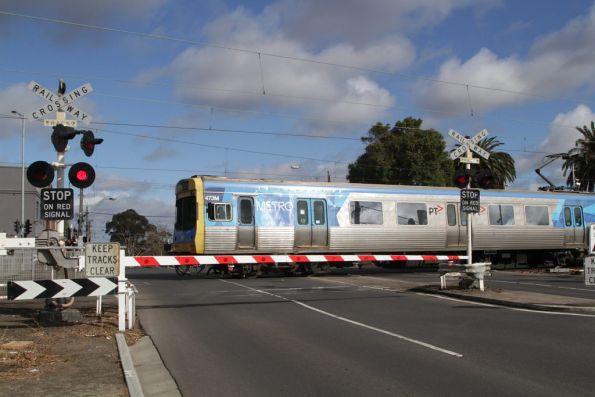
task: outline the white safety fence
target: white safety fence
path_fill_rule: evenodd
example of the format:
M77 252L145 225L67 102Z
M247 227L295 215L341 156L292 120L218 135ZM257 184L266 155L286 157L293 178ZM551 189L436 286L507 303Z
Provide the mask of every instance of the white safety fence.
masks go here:
M97 296L96 314L101 316L102 312L103 295L110 289L103 286L110 282L108 278L97 277L88 279L96 282L83 284L80 279L87 279L85 271L85 256L80 256L78 262L78 268L62 269L57 270L52 266L41 264L37 259L37 247L16 247L4 250L0 254L0 300L5 300L9 298L8 286L10 282L13 290L17 288L22 295L16 298L10 298L16 300L42 298L66 298L74 296ZM119 256L121 265L117 277L118 325L120 331L133 328L135 320L135 296L138 291L132 283L126 278L124 262L125 252L120 249ZM52 296L46 295L51 290Z
M57 271L53 267L42 264L37 261L37 252L35 248L16 248L8 250L7 255L0 255L0 299L7 299L7 284L9 281L32 280L48 280L61 279L66 278L62 270ZM75 278L84 277L78 269L69 269L68 278Z

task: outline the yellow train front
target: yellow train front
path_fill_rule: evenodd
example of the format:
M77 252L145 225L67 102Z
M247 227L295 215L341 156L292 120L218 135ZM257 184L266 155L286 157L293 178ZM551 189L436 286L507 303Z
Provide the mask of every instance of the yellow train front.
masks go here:
M196 176L180 181L176 187L176 222L172 250L177 255L286 254L413 253L424 254L454 252L464 253L466 249L466 223L459 210L460 190L455 188L274 181L233 179L207 176ZM494 262L527 263L579 258L585 252L588 242L587 226L595 221L595 194L487 190L482 192L480 213L473 215L473 234L474 256Z

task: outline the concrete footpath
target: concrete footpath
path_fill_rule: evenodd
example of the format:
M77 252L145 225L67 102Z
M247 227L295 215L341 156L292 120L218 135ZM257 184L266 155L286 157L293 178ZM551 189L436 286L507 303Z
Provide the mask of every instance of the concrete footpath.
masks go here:
M181 395L176 383L163 363L161 358L150 337L146 336L142 337L135 345L128 347L122 334L118 334L118 348L121 360L122 367L129 391L131 397L154 396L176 397Z
M476 289L462 289L453 287L442 290L441 291L439 285L427 285L412 288L413 291L441 295L466 300L484 303L532 310L575 313L590 314L595 314L595 300L558 295L544 294L533 292L507 290L487 288L483 292ZM489 281L485 282L489 285Z

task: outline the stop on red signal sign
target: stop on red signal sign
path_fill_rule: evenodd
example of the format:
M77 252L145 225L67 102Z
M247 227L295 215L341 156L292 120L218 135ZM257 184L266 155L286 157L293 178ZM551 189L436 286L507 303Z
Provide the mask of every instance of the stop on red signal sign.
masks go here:
M73 209L74 209L73 202L73 189L67 188L45 188L41 190L41 200L40 204L41 212L41 219L48 220L65 220L72 219L74 214Z
M476 189L462 189L460 192L460 199L461 211L467 213L479 213L480 209L480 190Z

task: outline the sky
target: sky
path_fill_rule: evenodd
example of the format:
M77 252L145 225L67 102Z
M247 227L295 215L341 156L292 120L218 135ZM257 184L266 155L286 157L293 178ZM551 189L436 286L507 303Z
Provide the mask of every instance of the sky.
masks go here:
M154 223L173 229L176 182L193 174L289 180L345 180L347 166L363 153L365 146L360 139L377 122L392 124L407 117L422 118L424 128L433 128L444 134L449 150L457 143L446 134L451 128L469 137L484 129L503 143L500 149L514 156L518 177L511 187L534 190L545 184L534 172L548 154L568 152L581 135L575 128L595 121L593 97L595 85L595 2L579 0L479 0L281 0L275 1L175 0L79 1L0 0L0 166L21 166L21 120L10 113L14 110L26 116L25 165L38 160L53 162L57 156L50 141L51 129L31 115L48 103L28 87L31 80L56 92L61 78L69 91L88 83L94 90L73 104L92 118L88 125L79 122L77 129L91 130L104 141L90 158L84 156L76 138L66 156L67 165L84 160L96 167L97 179L84 195L97 234L113 214L132 208ZM564 184L560 159L541 171L556 184Z

